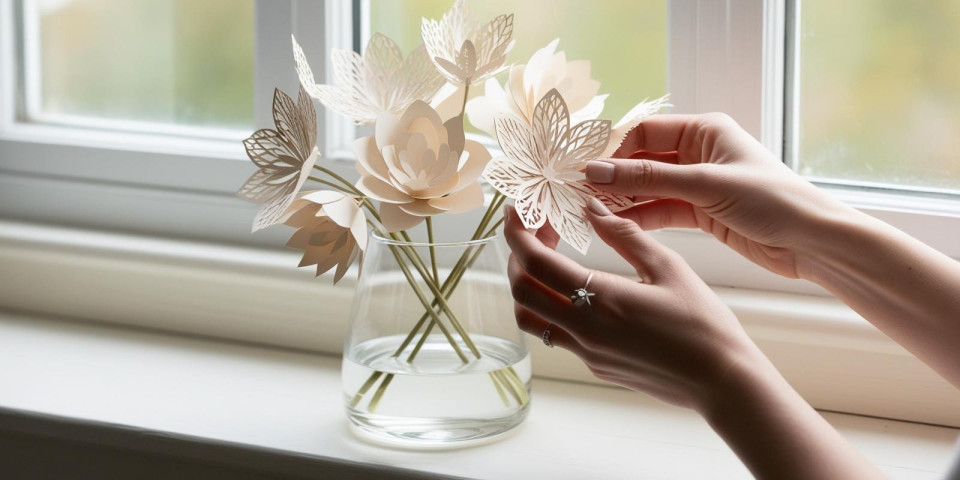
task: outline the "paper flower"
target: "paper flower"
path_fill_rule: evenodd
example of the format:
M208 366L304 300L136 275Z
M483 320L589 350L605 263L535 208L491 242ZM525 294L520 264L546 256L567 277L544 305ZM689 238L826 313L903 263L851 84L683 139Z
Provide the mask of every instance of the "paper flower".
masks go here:
M560 39L555 39L545 47L538 50L531 56L527 64L511 66L505 90L495 78L486 80L484 95L472 99L467 103L466 112L472 125L493 136L495 132L494 119L498 114L512 114L530 124L535 107L548 91L555 88L564 99L569 109L572 123L578 123L584 120L597 118L603 110L607 95L597 95L601 84L592 78L589 60L567 61L564 51L555 52Z
M621 145L629 132L639 125L644 119L656 113L663 108L673 106L668 102L669 94L652 101L648 101L644 100L636 105L615 124L611 132L610 139L607 146L601 154L599 158L608 158L612 156Z
M444 77L454 85L468 85L480 82L499 73L503 69L508 54L513 45L513 15L500 15L482 26L467 9L465 0L457 0L448 12L444 14L439 22L431 19L422 18L421 31L422 37L430 58Z
M423 217L441 213L461 213L483 205L483 192L477 180L490 158L488 151L478 142L464 139L462 116L455 117L444 124L437 112L424 102L416 101L398 118L389 113L383 113L377 119L374 136L360 138L354 142L354 150L358 158L357 169L361 176L356 186L366 195L381 202L379 210L384 226L391 232L407 229L421 223Z
M317 277L336 266L334 283L338 282L346 272L349 266L365 248L367 239L365 218L356 197L332 191L316 191L305 194L293 202L285 213L284 223L298 229L285 245L305 251L299 266L316 265Z
M582 211L589 197L597 197L614 211L619 211L634 205L628 197L599 191L588 184L582 171L587 161L598 158L608 145L610 134L610 122L606 120L587 120L571 127L569 110L563 98L556 89L552 89L535 105L530 126L510 115L499 115L495 121L496 133L505 156L494 159L488 164L483 174L486 180L505 196L515 200L515 207L525 227L536 229L548 222L563 240L582 253L586 253L591 240L592 228Z
M292 36L292 40L297 73L301 84L309 94L331 109L361 124L372 124L380 113L387 112L399 115L413 102L419 100L429 101L444 83L444 79L433 65L427 54L425 47L421 44L404 59L402 53L396 43L388 37L378 33L372 36L362 56L352 51L336 49L331 49L331 61L334 71L336 85L317 85L302 49Z
M315 109L311 100L301 87L296 103L279 89L275 89L273 101L273 116L276 129L260 129L243 141L248 157L260 168L242 186L237 193L241 198L257 203L265 204L257 214L252 228L254 232L277 223L297 194L306 180L319 155L316 145L317 126Z

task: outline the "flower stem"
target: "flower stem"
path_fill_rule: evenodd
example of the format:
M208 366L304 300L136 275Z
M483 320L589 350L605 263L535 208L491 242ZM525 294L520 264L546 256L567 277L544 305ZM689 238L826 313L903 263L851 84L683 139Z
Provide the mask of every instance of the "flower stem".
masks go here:
M425 221L427 230L429 246L429 251L433 275L434 281L438 285L440 281L439 278L434 241L434 234L432 220L432 216L427 216Z

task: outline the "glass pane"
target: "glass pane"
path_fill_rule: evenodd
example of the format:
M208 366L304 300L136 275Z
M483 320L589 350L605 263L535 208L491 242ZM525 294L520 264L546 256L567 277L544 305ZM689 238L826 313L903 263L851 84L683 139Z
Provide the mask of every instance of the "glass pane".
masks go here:
M28 42L37 46L28 50L28 61L39 75L27 87L39 101L32 114L49 118L72 116L208 127L249 128L253 125L253 0L27 0L27 19L33 18L34 31L28 28Z
M508 61L512 63L526 63L531 54L556 38L560 38L558 49L565 51L568 60L591 60L592 78L601 82L601 93L610 93L602 117L616 122L635 104L647 97L656 98L666 93L666 56L667 0L606 0L599 4L580 0L473 0L467 5L479 21L486 22L500 14L514 13L514 45ZM406 53L421 43L420 34L421 17L439 19L453 5L453 0L370 0L370 32L380 32L394 39ZM474 94L482 94L482 88L477 88ZM500 78L501 82L507 77L505 72Z
M813 177L884 183L906 187L960 190L960 2L953 0L929 0L922 2L903 0L804 0L801 5L801 22L799 42L800 74L798 165L801 173Z

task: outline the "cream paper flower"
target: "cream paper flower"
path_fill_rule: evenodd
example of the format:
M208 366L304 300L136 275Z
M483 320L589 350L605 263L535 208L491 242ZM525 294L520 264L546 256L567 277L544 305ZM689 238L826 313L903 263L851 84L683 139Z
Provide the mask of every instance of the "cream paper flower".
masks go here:
M513 15L500 15L482 26L468 10L465 0L457 0L448 12L444 14L439 22L432 19L422 19L421 30L422 37L430 58L444 77L455 85L468 85L481 82L499 73L504 67L507 55L513 46Z
M673 106L668 102L669 94L651 101L644 100L636 105L621 118L614 126L611 132L610 138L607 146L598 158L608 158L612 156L621 145L629 132L639 125L646 118L658 112L663 108Z
M336 85L321 85L316 83L313 73L299 44L292 38L296 68L300 82L309 94L331 109L361 124L372 124L380 113L387 112L399 115L413 102L419 100L430 101L445 81L428 57L425 47L421 44L404 59L401 51L394 41L384 35L377 33L372 36L362 56L352 51L336 49L331 49L331 62L333 66Z
M348 267L365 249L367 239L365 218L356 197L332 191L314 191L303 195L292 203L285 213L284 223L298 229L285 245L304 251L299 267L315 265L317 277L336 266L334 283L338 282L346 272Z
M510 68L505 90L495 78L486 80L484 95L472 99L467 103L466 112L473 126L493 136L495 132L494 120L496 116L505 113L514 115L528 124L532 121L534 108L550 89L556 89L564 99L570 112L571 122L576 123L589 119L597 118L603 110L607 95L597 95L601 83L591 78L591 69L589 60L567 61L565 53L555 51L560 39L555 39L546 46L536 51L526 64L515 65Z
M276 129L260 129L243 141L248 156L259 169L241 187L237 195L252 202L265 204L257 214L252 228L254 232L280 222L281 218L307 179L319 155L316 145L317 126L316 115L312 101L301 87L296 103L279 89L275 89L273 103L273 116Z
M610 122L606 120L586 120L571 127L569 110L563 98L556 89L551 89L535 106L530 125L510 115L499 115L495 121L497 137L505 156L491 160L483 172L484 178L500 192L515 201L515 207L525 227L536 229L548 222L563 240L582 253L586 253L591 240L592 229L582 210L591 196L599 199L616 212L630 207L634 204L628 197L599 191L587 183L583 170L587 161L598 158L609 143Z
M375 135L355 140L353 147L358 158L357 169L361 176L356 186L366 195L381 202L379 210L384 226L391 232L407 229L421 223L423 217L441 213L461 213L483 205L483 192L477 180L490 158L489 152L479 143L464 138L462 116L455 117L444 124L439 114L426 103L417 100L398 118L389 113L382 113L376 121Z

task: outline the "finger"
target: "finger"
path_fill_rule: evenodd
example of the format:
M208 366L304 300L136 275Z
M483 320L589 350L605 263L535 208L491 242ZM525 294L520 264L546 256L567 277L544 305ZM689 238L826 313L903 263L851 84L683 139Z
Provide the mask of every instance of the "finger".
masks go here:
M508 264L508 276L511 286L511 292L516 303L533 312L546 320L560 325L571 331L575 336L584 325L583 322L577 322L586 314L572 303L570 299L546 286L525 272L515 256L511 255Z
M541 342L543 343L544 333L550 326L550 331L547 338L551 346L563 348L570 351L579 352L582 348L579 342L566 330L562 327L546 320L528 309L519 304L515 304L515 317L519 328L523 331L536 337Z
M596 231L599 237L633 266L644 283L656 284L663 271L669 269L667 251L636 223L613 214L604 204L595 198L590 198L585 211L588 219Z
M658 162L678 164L678 156L675 152L665 153L657 153L640 150L631 153L630 155L625 155L621 156L615 155L612 157L617 158L642 159L660 161Z
M620 153L631 153L641 150L652 152L675 152L680 150L681 141L686 138L694 138L697 127L701 122L699 116L695 115L663 114L659 115L653 115L643 120L639 125L629 132L615 154L618 158Z
M547 246L525 228L514 209L507 209L504 230L504 236L509 246L520 265L525 272L551 289L564 295L583 285L589 275L589 271L577 263Z
M601 190L632 196L663 197L681 198L697 205L708 205L716 202L719 178L714 178L706 166L698 164L690 165L678 165L648 160L618 159L605 159L589 161L585 169L586 176L593 186Z
M617 212L617 216L633 221L644 231L649 231L666 228L699 228L699 223L697 217L697 208L685 201L677 199L659 199L637 205L626 210Z

